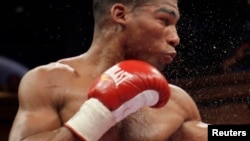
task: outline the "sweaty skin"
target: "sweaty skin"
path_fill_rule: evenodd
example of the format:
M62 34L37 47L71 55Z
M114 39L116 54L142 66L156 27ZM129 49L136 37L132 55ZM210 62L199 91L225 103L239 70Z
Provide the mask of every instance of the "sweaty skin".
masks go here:
M135 59L147 61L156 67L160 70L167 64L171 63L176 53L175 48L179 43L179 39L176 29L176 24L179 18L179 14L176 0L155 0L138 8L133 12L127 7L121 4L116 4L111 7L111 22L105 25L106 29L97 29L94 33L93 43L87 52L78 56L70 58L62 59L56 62L34 68L27 73L21 81L18 94L19 98L19 107L10 135L9 141L18 141L22 140L27 141L76 141L80 139L67 128L62 125L73 116L87 99L88 90L95 79L101 75L106 70L121 60L130 59ZM207 141L207 128L206 124L202 124L200 115L197 107L191 97L182 89L174 85L170 85L171 91L171 96L169 101L164 107L157 109L146 107L129 116L109 130L100 140L103 141L108 141L112 140L117 141Z

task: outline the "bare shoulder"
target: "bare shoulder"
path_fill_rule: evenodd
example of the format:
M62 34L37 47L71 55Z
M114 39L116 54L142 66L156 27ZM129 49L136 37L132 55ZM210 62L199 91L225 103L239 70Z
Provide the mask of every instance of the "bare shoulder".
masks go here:
M171 98L178 101L187 101L187 103L192 103L194 102L190 95L183 89L180 87L172 84L168 85L170 86L171 94Z
M69 82L70 79L76 75L74 69L68 65L56 62L55 63L51 63L46 65L39 66L27 72L22 79L20 83L19 90L18 94L20 99L23 97L26 98L31 97L31 99L35 98L35 97L39 98L39 95L45 97L50 96L50 94L53 93L53 89L54 90L61 85L64 85L65 82Z
M183 89L175 85L171 84L170 83L171 94L171 98L169 98L173 101L185 111L185 115L187 115L187 120L196 119L196 120L200 120L200 114L197 106L195 102L191 96Z
M29 71L25 76L31 76L33 77L34 75L39 77L39 76L41 77L52 76L56 74L61 75L59 74L72 73L74 72L74 68L73 68L70 66L69 65L58 62L54 62L52 63L51 63L44 65L39 66Z
M61 120L57 110L61 110L65 102L66 97L59 94L62 92L65 85L69 84L72 79L76 75L74 69L68 65L56 62L57 63L52 63L45 65L39 66L27 72L22 79L19 88L18 94L19 106L18 111L16 115L10 135L10 140L20 140L23 138L28 137L41 132L58 128L61 124Z
M49 86L54 85L52 84L56 82L54 81L61 79L65 79L69 76L73 76L75 72L73 68L68 65L56 62L45 65L39 66L27 72L24 76L21 82L21 84L28 84L33 86L37 84L39 84L39 86ZM32 82L34 83L31 83Z

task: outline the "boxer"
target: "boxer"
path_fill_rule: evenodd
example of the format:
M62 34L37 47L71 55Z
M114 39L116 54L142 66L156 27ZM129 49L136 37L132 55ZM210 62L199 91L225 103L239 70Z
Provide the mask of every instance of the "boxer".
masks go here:
M45 141L49 140L56 141L74 141L79 140L94 141L98 140L103 141L207 141L207 125L202 122L198 109L193 100L185 91L177 86L170 84L160 72L167 64L171 63L176 55L175 47L179 44L179 37L177 33L176 25L180 17L176 0L93 0L93 9L95 22L93 40L91 45L88 51L75 57L61 59L56 62L39 66L29 71L22 79L19 88L19 108L12 127L9 138L10 141L18 141L22 140L29 141Z

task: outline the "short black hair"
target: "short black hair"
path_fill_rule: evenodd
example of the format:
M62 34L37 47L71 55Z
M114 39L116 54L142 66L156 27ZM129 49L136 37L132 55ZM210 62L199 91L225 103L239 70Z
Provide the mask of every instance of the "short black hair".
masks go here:
M140 5L150 1L155 1L153 0L93 0L93 11L94 19L95 23L97 23L102 19L106 17L109 12L109 10L113 4L118 3L120 3L126 5L130 5L134 7L136 7L136 5Z

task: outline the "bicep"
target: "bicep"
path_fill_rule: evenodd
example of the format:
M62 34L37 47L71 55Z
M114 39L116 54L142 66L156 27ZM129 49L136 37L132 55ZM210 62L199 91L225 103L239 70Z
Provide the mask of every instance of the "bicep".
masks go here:
M19 102L19 106L11 131L10 136L11 140L13 138L19 139L24 138L43 132L55 129L59 127L60 127L60 121L58 115L56 111L56 107L52 104L52 100L47 93L49 92L48 90L44 89L43 88L42 84L34 83L29 83L32 82L38 82L34 80L33 81L34 77L29 76L26 76L21 82L19 89L18 98Z
M10 137L19 138L19 139L24 138L47 131L50 131L59 127L60 127L60 124L56 114L53 112L49 110L41 108L42 109L37 109L36 111L28 110L20 108L19 108L18 112L15 118L11 131Z

